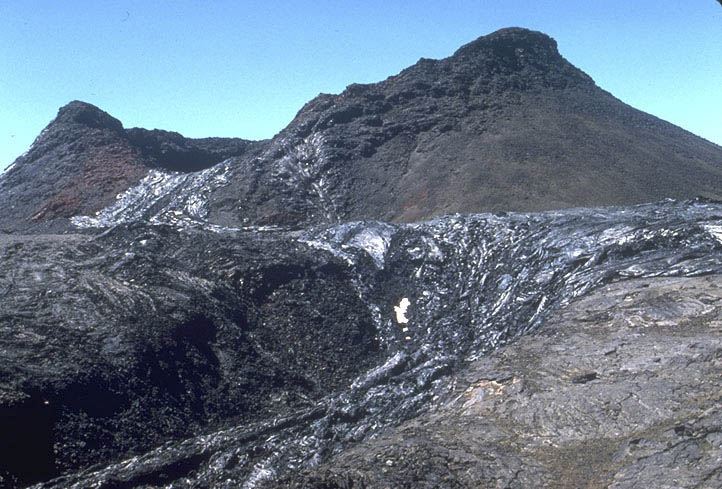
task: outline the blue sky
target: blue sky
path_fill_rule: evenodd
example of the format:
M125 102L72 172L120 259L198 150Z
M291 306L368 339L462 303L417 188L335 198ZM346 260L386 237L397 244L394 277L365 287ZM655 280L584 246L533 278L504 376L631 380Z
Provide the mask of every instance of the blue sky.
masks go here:
M630 104L722 145L722 7L714 0L575 0L377 1L282 1L96 0L59 2L55 0L0 0L0 169L4 168L28 148L36 136L55 116L59 107L74 99L91 102L122 121L126 127L158 128L177 131L188 137L231 136L255 139L271 137L290 121L303 104L321 92L338 93L351 83L377 82L416 62L420 57L439 58L451 55L459 46L505 26L522 26L545 32L557 40L561 54L594 78L598 85Z

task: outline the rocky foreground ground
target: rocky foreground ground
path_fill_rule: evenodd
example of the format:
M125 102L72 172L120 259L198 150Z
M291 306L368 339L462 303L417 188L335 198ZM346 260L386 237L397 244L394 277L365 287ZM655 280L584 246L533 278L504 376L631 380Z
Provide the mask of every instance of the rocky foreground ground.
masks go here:
M543 488L720 488L722 482L722 275L695 278L638 279L614 283L576 301L550 318L537 334L526 337L476 361L450 381L448 394L436 409L338 455L318 467L278 483L276 487L349 488Z
M417 224L353 223L307 231L243 231L121 224L99 234L0 236L0 434L0 487L61 489L343 487L694 487L716 487L719 448L717 407L720 396L719 336L722 265L722 203L699 200L619 208L580 209L545 213L451 216ZM404 322L394 312L405 303Z

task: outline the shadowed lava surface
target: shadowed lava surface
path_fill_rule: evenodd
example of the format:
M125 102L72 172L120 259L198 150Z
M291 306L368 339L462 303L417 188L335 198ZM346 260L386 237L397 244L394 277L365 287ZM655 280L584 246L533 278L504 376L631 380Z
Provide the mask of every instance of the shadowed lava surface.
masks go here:
M296 232L224 231L134 224L119 226L97 236L6 236L1 239L4 268L0 278L3 309L1 410L5 431L19 436L6 438L0 470L5 480L22 484L61 475L41 487L260 487L287 473L310 467L339 450L412 418L454 392L448 379L466 363L539 327L548 314L598 286L629 277L694 276L721 272L721 205L700 200L620 208L583 209L535 214L449 216L426 223L402 225L359 223ZM398 323L393 308L408 298L407 323ZM585 367L580 366L579 379L594 380Z

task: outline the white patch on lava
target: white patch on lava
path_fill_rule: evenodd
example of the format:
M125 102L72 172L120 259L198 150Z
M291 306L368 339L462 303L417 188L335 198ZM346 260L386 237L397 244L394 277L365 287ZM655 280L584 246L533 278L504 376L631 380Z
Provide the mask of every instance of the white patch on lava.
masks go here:
M404 297L401 300L398 306L395 306L394 309L396 315L396 319L397 323L402 324L408 324L408 319L406 316L407 310L410 304L411 304L408 298Z

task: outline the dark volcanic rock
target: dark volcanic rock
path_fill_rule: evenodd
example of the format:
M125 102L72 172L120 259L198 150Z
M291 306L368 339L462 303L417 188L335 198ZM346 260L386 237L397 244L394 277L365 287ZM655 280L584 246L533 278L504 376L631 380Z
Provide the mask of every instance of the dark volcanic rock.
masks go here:
M317 96L274 140L188 139L168 131L123 128L120 122L88 103L69 103L0 181L0 419L0 487L128 489L133 488L390 487L473 487L483 484L510 487L715 487L719 485L719 275L722 271L722 203L703 198L626 207L589 208L540 213L457 214L411 224L351 220L411 221L456 211L537 209L721 194L722 149L619 102L561 57L552 38L532 31L507 28L466 45L446 60L424 60L379 84L350 86L342 94Z
M241 424L314 406L314 401L348 386L353 378L378 363L380 353L375 324L353 286L348 265L330 255L322 255L276 240L186 233L166 228L118 229L98 240L79 235L0 238L0 254L3 264L3 310L0 314L3 377L0 383L0 430L5 434L0 449L0 475L26 483L149 449L168 439L182 439L231 421Z
M120 225L99 235L6 235L0 239L2 310L0 314L0 429L11 435L0 444L0 476L5 487L17 487L59 476L42 487L256 487L288 472L309 467L333 453L378 434L381 428L405 422L454 390L449 375L464 376L463 364L538 328L550 312L598 286L629 277L690 276L722 272L720 204L704 201L668 202L634 208L577 210L540 214L450 216L421 224L353 223L301 232L208 230L160 225ZM607 375L584 364L569 382L581 387ZM406 301L408 309L399 316L394 310Z
M133 145L137 147L143 155L149 158L154 162L154 166L167 170L185 172L202 170L231 157L246 154L257 142L231 138L215 138L193 139L185 138L178 133L159 130L149 130L138 128L126 130L126 135Z

